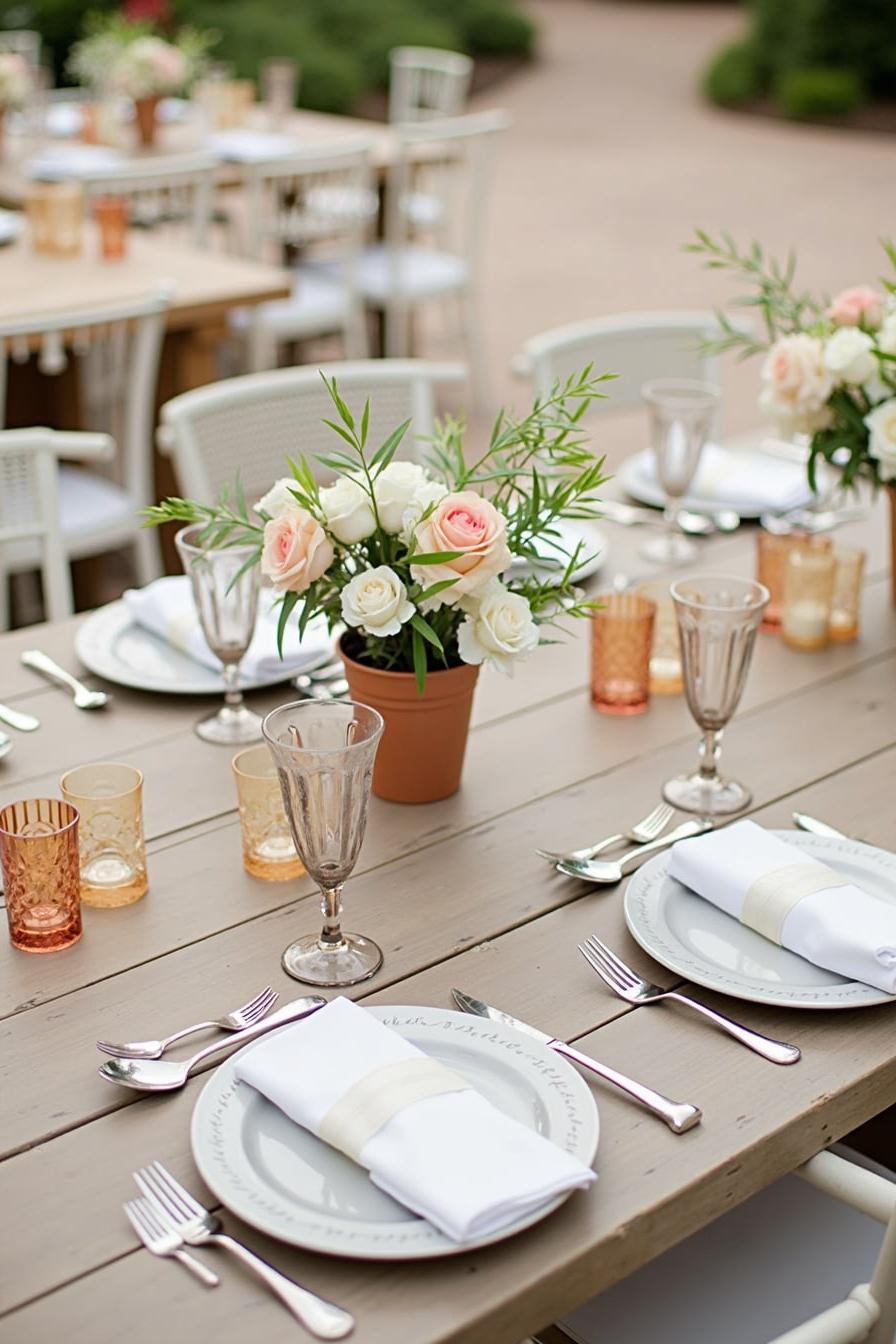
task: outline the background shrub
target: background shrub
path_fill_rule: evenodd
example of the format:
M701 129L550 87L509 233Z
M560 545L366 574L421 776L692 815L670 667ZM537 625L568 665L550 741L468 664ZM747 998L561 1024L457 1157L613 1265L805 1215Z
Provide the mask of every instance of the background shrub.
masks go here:
M704 93L712 101L722 106L737 107L754 100L762 93L764 82L763 75L755 43L748 39L728 45L718 53L704 72L702 83Z
M846 117L864 102L865 95L861 79L852 71L816 66L782 72L775 81L774 94L785 116L798 120L808 120Z

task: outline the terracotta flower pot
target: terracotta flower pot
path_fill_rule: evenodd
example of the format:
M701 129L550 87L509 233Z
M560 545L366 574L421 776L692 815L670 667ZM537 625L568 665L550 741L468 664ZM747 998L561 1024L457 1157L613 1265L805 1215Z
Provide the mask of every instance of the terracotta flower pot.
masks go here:
M134 100L135 116L139 140L142 147L147 148L151 147L155 144L157 127L157 109L160 99L158 95L150 95Z
M405 803L425 803L447 798L459 790L472 704L479 668L468 665L428 673L423 696L419 695L413 673L378 670L355 661L342 650L351 698L375 708L384 718L385 728L374 766L372 791L383 800Z
M892 604L896 607L896 485L891 484L886 487L890 505L891 566L891 594Z

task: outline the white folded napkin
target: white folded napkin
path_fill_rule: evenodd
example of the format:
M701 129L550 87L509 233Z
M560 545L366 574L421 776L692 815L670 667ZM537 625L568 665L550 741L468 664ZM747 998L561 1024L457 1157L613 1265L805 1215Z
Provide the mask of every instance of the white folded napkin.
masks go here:
M687 493L689 498L705 500L715 504L753 511L783 511L807 505L813 498L804 467L798 463L787 461L759 452L733 452L709 442L704 448L696 475ZM658 482L654 454L650 450L638 455L636 474L655 487Z
M31 179L58 180L74 177L91 176L96 173L112 171L121 167L124 161L122 155L115 150L93 145L70 144L53 147L26 162L23 173Z
M215 671L221 670L222 663L210 650L200 627L189 579L182 575L159 578L142 589L127 590L122 597L134 620L200 664ZM295 618L289 621L285 630L282 661L278 655L276 635L280 609L270 589L261 592L254 636L241 663L241 673L246 680L273 678L281 672L284 680L317 663L329 652L332 641L324 619L312 620L300 642Z
M237 1065L237 1077L257 1089L296 1122L347 1153L368 1170L373 1183L455 1241L463 1241L498 1231L561 1193L591 1184L595 1172L536 1132L502 1113L459 1077L352 1002L340 996L300 1023L270 1037L247 1052Z
M714 832L678 842L671 848L670 875L730 915L811 963L896 995L896 906L874 897L807 853L745 819Z
M297 153L299 146L296 140L286 135L243 128L212 133L207 139L205 148L211 153L224 161L249 163Z

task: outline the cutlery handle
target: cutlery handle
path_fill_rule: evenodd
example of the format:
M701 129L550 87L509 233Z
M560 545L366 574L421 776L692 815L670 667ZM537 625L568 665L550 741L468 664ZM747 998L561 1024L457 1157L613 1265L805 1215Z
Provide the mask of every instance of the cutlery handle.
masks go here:
M622 841L626 838L624 834L619 833L608 837L594 845L580 851L576 851L576 858L580 861L586 861L596 857L608 849L614 846Z
M218 1027L219 1023L212 1021L208 1021L195 1024L187 1028L182 1029L166 1037L159 1043L161 1046L161 1054L164 1054L171 1045L184 1038L199 1031Z
M65 687L76 694L87 691L86 687L76 678L61 667L47 655L38 650L27 650L22 652L21 659L22 664L40 673L50 680Z
M832 838L847 839L846 835L832 826L800 812L793 812L792 817L794 822L801 829L809 833Z
M259 1277L283 1303L299 1323L320 1340L335 1340L345 1338L354 1328L354 1319L347 1311L299 1286L242 1244L226 1234L218 1233L209 1238L227 1250Z
M256 1025L233 1033L227 1037L211 1043L191 1057L187 1064L188 1074L203 1059L221 1050L238 1046L279 1026L298 1020L323 1006L326 1000L319 996L308 996L285 1005Z
M697 1107L688 1103L676 1102L582 1053L563 1042L555 1040L550 1043L550 1048L566 1058L614 1085L662 1119L671 1130L678 1134L685 1132L700 1122L703 1112Z
M214 1287L220 1285L220 1278L195 1257L185 1250L178 1249L171 1252L176 1259L207 1287Z
M712 828L713 823L706 819L693 819L684 823L666 835L637 847L624 855L620 862L620 870L623 875L627 874L640 863L641 859L651 853L665 848L681 840L701 834Z
M20 731L28 732L33 731L41 725L35 716L17 711L3 704L0 708L0 721Z
M798 1047L769 1037L748 1028L692 998L677 992L671 991L665 996L678 1001L690 1007L704 1016L730 1035L761 1056L774 1063L781 1065L794 1064L800 1060L801 1052Z

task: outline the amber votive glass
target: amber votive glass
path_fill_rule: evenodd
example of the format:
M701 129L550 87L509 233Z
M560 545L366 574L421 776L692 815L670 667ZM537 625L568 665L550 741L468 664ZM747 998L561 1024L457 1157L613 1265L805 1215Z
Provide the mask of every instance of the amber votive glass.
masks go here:
M289 824L285 813L277 770L267 745L263 744L245 749L233 757L232 766L236 782L239 808L244 866L248 874L266 881L283 881L302 875L304 869L295 849Z
M67 181L53 182L36 181L29 186L25 196L25 211L30 230L32 245L36 252L59 256L77 256L81 253L84 209L84 194L80 183Z
M148 888L142 809L143 774L140 770L122 763L108 762L76 767L62 775L60 788L67 801L78 808L81 817L79 834L81 901L90 906L111 908L129 905L144 896Z
M78 809L60 799L37 799L12 803L0 810L0 863L3 869L10 937L13 946L23 951L45 953L61 950L80 940L82 932L79 882Z
M675 695L683 692L683 682L677 617L671 593L671 583L667 580L657 579L637 585L636 593L655 603L656 611L654 621L652 646L649 669L650 695Z
M781 621L781 637L788 646L798 649L811 651L824 648L828 644L834 585L835 559L833 550L797 549L789 554L784 579L784 594Z
M631 715L643 712L649 704L650 665L656 605L653 601L637 593L614 593L597 597L600 607L592 612L591 699L600 712L612 715Z
M126 199L120 196L102 196L95 202L94 212L99 232L101 257L107 261L121 260L125 257L128 221L128 209Z
M831 549L831 538L799 532L780 534L760 530L757 534L757 556L756 579L768 589L770 596L760 628L764 631L777 632L780 626L784 595L785 572L790 555L797 550L817 550L826 551Z
M834 550L835 567L833 592L829 632L831 642L849 642L858 638L862 581L866 556L865 551L856 547L837 546Z

